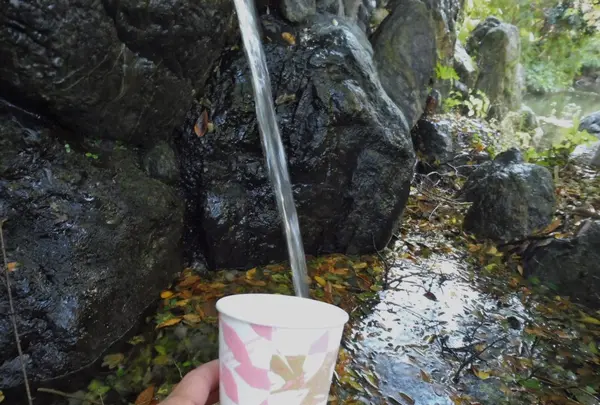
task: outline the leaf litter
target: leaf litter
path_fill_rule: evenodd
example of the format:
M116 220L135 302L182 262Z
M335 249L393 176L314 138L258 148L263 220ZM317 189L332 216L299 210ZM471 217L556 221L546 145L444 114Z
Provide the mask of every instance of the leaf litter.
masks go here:
M524 279L519 246L497 246L489 242L476 240L462 231L462 220L468 206L453 199L465 178L458 176L439 176L432 187L425 178L418 179L412 188L404 219L393 248L372 256L350 257L339 254L308 258L312 297L341 307L352 316L345 330L329 399L329 404L446 404L450 405L501 404L597 404L600 397L600 313L591 311L561 296L535 279ZM160 303L156 314L147 319L148 327L141 334L130 339L126 353L113 353L103 359L109 374L90 383L87 396L92 400L112 392L124 403L138 403L151 397L150 404L163 400L186 372L218 356L216 300L227 295L245 293L293 294L290 270L285 262L252 268L246 271L224 270L202 276L186 268L171 287L160 294ZM584 204L588 212L598 211L599 180L575 167L564 167L559 171L561 182L557 183L558 208L556 217L549 227L539 231L534 242L571 236L587 215L576 208Z

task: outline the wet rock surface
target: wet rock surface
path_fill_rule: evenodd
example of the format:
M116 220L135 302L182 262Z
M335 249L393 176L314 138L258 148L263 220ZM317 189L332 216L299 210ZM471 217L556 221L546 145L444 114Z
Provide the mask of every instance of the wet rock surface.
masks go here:
M414 155L404 114L386 95L376 78L369 44L363 33L353 24L332 25L328 16L312 25L306 37L299 36L295 48L286 43L270 44L265 47L283 141L286 151L305 249L309 253L333 251L355 253L366 252L385 245L396 228L406 200L413 171ZM184 131L180 148L183 177L189 201L189 224L201 238L196 242L206 254L211 265L218 267L245 267L286 257L285 245L272 191L267 178L257 125L248 68L242 54L238 51L225 59L210 87L211 106L207 113L215 126L215 131L198 138L192 127L203 106L191 113L188 127ZM274 33L291 30L278 21L265 21L268 30Z
M585 117L580 121L579 128L580 131L586 131L592 135L594 135L600 138L600 111L599 111Z
M19 264L11 276L12 291L20 335L30 382L34 384L80 370L94 361L114 342L125 334L181 266L181 239L183 224L183 206L175 190L160 181L149 178L137 164L137 152L112 142L80 142L81 138L51 125L22 119L3 111L0 117L0 217L5 218L4 231L8 260ZM23 382L10 318L4 315L0 320L0 389L15 387ZM0 313L9 314L5 283L0 285Z
M554 289L562 295L569 295L573 301L580 302L595 308L600 308L600 256L600 221L588 221L583 224L578 234L568 239L556 240L535 249L527 258L525 268L529 276L537 276L542 282L552 285Z
M391 13L381 24L372 37L375 64L382 84L389 97L397 104L404 113L409 127L412 128L423 112L428 94L427 86L434 75L434 71L436 64L436 31L433 16L426 3L419 0L403 0L397 2Z
M87 0L65 1L8 2L3 6L0 18L0 76L3 97L22 107L36 110L41 114L54 117L55 121L79 134L105 139L116 139L137 144L149 144L169 136L175 126L180 125L193 98L195 85L204 81L224 46L235 31L232 2L221 0L209 3L163 0L151 3L136 0L96 2Z
M544 167L532 164L524 163L521 153L516 149L511 149L500 154L492 161L483 164L470 175L462 191L466 201L473 202L465 217L464 226L465 230L473 233L479 238L505 242L525 238L536 231L541 230L550 224L555 207L554 186L551 173Z
M502 22L494 17L489 17L478 25L473 31L467 43L467 52L477 60L479 72L475 88L486 94L490 102L490 117L502 119L508 111L515 111L519 109L521 104L521 85L519 77L520 69L519 65L521 49L519 31L516 26Z

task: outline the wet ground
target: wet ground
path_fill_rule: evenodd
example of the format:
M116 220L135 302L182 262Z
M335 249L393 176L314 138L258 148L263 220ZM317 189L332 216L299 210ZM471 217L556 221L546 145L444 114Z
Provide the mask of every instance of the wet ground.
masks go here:
M331 405L377 404L430 405L508 404L585 405L599 404L600 378L600 314L579 306L540 285L539 280L523 278L520 259L511 245L501 249L491 244L476 241L461 231L466 204L452 200L452 189L426 187L422 184L413 186L402 227L391 249L372 256L350 257L336 254L308 259L312 297L344 308L351 316L343 341L330 398ZM217 323L215 303L218 298L230 294L261 292L292 294L290 270L285 264L270 264L243 272L226 270L211 274L199 274L190 269L185 269L171 287L162 292L159 306L148 318L142 332L104 357L101 372L89 384L87 390L61 393L70 396L69 405L112 404L155 405L166 396L186 372L217 356ZM548 229L548 238L565 237L553 229Z

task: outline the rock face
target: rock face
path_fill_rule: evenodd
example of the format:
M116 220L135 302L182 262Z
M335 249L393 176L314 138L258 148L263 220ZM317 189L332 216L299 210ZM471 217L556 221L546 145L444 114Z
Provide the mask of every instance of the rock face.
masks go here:
M411 132L413 142L419 161L433 167L436 167L452 161L455 156L455 149L452 131L452 122L444 119L434 120L423 118L415 126Z
M217 0L207 4L187 0L175 1L109 0L102 2L87 0L74 1L64 0L41 0L36 2L13 1L3 5L0 26L0 85L4 97L21 106L36 109L38 113L53 116L60 124L78 134L105 139L116 139L137 144L151 144L180 125L193 98L194 84L203 83L224 46L236 30L233 3L229 0Z
M595 167L600 167L600 141L589 144L582 144L577 146L573 151L570 156L570 160L574 161L575 163L585 165L589 165Z
M466 200L473 203L467 213L464 223L465 230L473 233L480 238L503 242L521 239L550 224L555 206L555 197L552 176L548 169L534 164L523 163L523 159L518 149L511 149L498 155L494 161L485 163L475 170L468 179L463 189L463 194Z
M508 111L516 111L521 107L522 91L519 74L521 70L519 66L521 47L519 31L516 26L504 23L494 17L489 17L477 26L472 33L467 43L467 50L478 62L479 73L475 88L485 93L489 99L491 105L489 115L494 118L502 119Z
M270 43L265 47L279 123L288 160L306 253L333 252L361 253L385 246L396 229L408 195L415 159L404 114L386 94L376 77L370 46L363 32L355 25L339 20L339 26L332 25L330 17L321 17L311 25L306 39L300 39L292 51L287 43ZM204 231L197 243L212 266L241 268L286 258L286 249L271 187L267 177L258 131L248 67L242 52L235 52L225 58L210 86L209 118L215 125L215 131L198 138L191 128L202 108L191 112L188 126L182 135L180 150L184 181L190 203L188 225ZM275 20L263 22L274 39L293 29Z
M467 52L460 41L456 41L455 47L454 58L454 68L459 77L461 82L469 88L474 88L477 78L478 71L477 70L477 65L473 61L471 57Z
M582 119L579 126L579 131L586 131L592 135L596 136L596 137L600 138L600 110L587 116Z
M426 99L428 95L428 86L433 77L436 64L436 26L431 12L426 3L419 0L401 0L396 2L395 6L391 13L381 24L372 37L373 48L375 53L375 64L384 89L405 114L408 124L411 129L424 111Z
M305 20L309 17L314 15L317 9L316 0L281 0L281 10L283 14L286 19L292 22L301 22Z
M524 268L528 276L538 276L542 282L553 284L557 288L559 293L571 296L573 301L577 301L595 308L600 308L600 266L600 221L588 221L581 229L577 235L569 239L554 240L545 246L539 247L526 259Z
M52 127L18 119L3 112L0 116L0 218L7 218L4 228L8 259L21 264L11 275L18 327L23 345L30 380L35 383L74 372L94 361L114 342L129 330L144 310L181 267L180 253L183 224L183 204L171 187L149 177L135 163L134 151L124 149L113 142L81 144L67 140L75 137ZM1 316L0 324L0 390L16 386L23 382L11 323L7 316ZM5 283L0 283L0 313L9 314Z

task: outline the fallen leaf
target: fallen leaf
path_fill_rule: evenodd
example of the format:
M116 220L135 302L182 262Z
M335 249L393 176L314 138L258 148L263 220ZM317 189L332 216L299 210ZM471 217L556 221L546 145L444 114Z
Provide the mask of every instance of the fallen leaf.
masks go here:
M117 367L121 364L124 359L124 355L121 353L117 353L115 354L111 354L104 356L103 360L102 367L108 367L109 369L113 369Z
M490 378L490 373L478 369L477 367L473 366L471 369L475 376L476 375L479 379L484 380Z
M290 45L296 45L296 39L294 35L288 32L283 32L281 35L284 40Z
M7 270L10 272L14 272L19 266L20 265L16 262L9 262L7 265Z
M431 376L424 371L422 370L420 370L420 375L423 381L427 383L431 383Z
M327 282L323 277L319 276L315 276L314 278L317 283L323 287L325 287L327 284Z
M218 283L213 283L208 286L212 289L223 289L227 286L225 284L216 282Z
M194 126L194 131L198 137L203 137L206 133L208 129L208 114L206 110L203 110L195 125Z
M413 398L406 394L402 392L398 392L399 396L410 405L414 405L415 404L415 400Z
M188 276L177 285L180 287L187 287L192 285L200 281L200 277L197 275L191 275L189 276Z
M175 306L179 307L183 307L185 306L189 303L189 299L182 299L184 300L180 300L175 303Z
M5 397L3 391L0 390L0 403L4 401L5 399Z
M524 272L523 266L519 264L518 266L517 264L517 269L520 275L523 276L523 272Z
M430 300L435 301L437 301L437 296L436 298L435 294L430 291L428 291L423 295Z
M139 394L134 404L135 405L150 405L154 398L154 391L155 389L153 385L151 385L148 387L143 391Z
M156 326L156 329L158 329L166 327L175 325L181 322L182 319L179 317L175 318L172 318L165 321Z
M543 234L547 234L551 233L557 229L561 224L562 223L560 219L556 219L539 233Z
M600 320L590 316L584 315L580 320L581 322L589 324L600 325Z
M258 286L263 287L267 285L266 281L246 279L245 282L250 285L254 286Z
M334 268L332 268L328 271L333 274L340 275L344 276L348 274L349 269L347 268L338 268L340 269Z
M246 278L251 280L252 279L255 277L257 270L256 266L255 268L249 269L251 270L246 271Z
M185 314L187 315L183 315L184 322L185 321L189 323L197 323L201 322L202 319L200 315L198 314Z
M167 299L173 296L175 294L171 291L167 290L161 292L160 297L163 299Z
M179 293L182 298L185 299L190 299L193 295L191 291L186 289L187 290L184 290Z
M366 262L363 262L355 264L353 266L354 269L363 269L368 267L368 264Z

